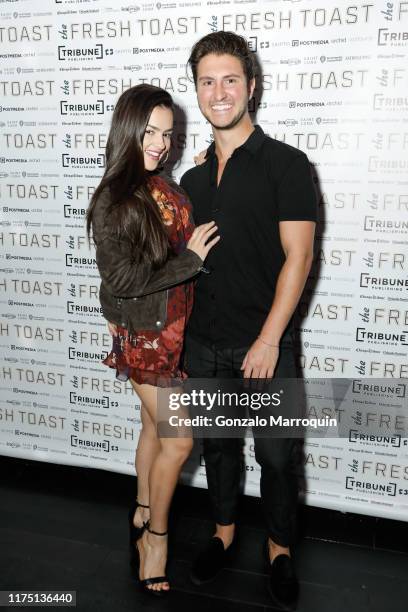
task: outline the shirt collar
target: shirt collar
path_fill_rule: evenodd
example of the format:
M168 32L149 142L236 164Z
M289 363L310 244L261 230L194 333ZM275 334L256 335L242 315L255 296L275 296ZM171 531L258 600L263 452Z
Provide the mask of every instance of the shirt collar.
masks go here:
M264 132L260 126L256 125L254 130L245 142L234 150L234 155L235 152L243 149L247 151L254 156L261 146L266 137ZM215 155L215 142L213 141L209 147L208 146L206 157L207 159Z

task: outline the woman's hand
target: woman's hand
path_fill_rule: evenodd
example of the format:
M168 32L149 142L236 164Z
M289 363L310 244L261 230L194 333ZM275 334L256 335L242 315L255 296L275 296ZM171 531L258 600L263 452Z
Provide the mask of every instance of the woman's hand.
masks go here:
M217 236L209 240L213 234L217 231L218 228L213 220L211 222L198 226L195 228L191 237L187 244L187 248L196 253L204 262L210 249L220 240L220 236Z
M108 329L108 330L111 336L117 336L118 334L117 329L117 325L113 323L109 322L107 323Z
M207 149L203 151L202 151L196 156L193 157L195 165L199 165L203 164L206 160Z

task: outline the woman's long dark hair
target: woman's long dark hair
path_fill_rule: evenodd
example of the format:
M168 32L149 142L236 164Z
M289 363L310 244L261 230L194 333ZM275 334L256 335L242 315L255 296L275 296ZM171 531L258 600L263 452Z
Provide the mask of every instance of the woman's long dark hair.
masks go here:
M89 238L91 230L93 216L98 199L104 189L108 189L110 193L110 204L107 210L111 231L119 237L126 236L132 243L140 248L145 259L155 267L161 266L168 257L169 245L166 230L158 207L151 195L147 186L148 174L144 167L143 138L151 113L156 106L162 106L174 110L173 102L169 93L162 89L148 84L141 84L124 91L118 100L114 111L106 148L106 168L103 176L91 199L86 218L86 229Z

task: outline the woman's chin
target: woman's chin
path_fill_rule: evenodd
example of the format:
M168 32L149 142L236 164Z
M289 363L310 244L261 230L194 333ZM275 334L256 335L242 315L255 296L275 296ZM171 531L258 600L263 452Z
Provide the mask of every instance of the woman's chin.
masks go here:
M160 162L160 159L155 160L150 157L145 156L144 161L145 166L146 170L150 171L151 172L152 170L156 170Z
M155 162L152 160L145 160L145 169L148 171L152 171L156 170L159 164L159 162Z

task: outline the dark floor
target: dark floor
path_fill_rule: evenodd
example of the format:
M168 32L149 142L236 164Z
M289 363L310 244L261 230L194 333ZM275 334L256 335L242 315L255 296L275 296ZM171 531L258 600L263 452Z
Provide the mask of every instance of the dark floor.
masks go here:
M191 561L201 543L211 532L207 496L204 490L180 486L176 494L172 511L171 559L168 568L173 592L163 601L158 601L138 591L129 570L127 540L127 509L134 492L135 478L102 471L0 457L1 484L0 529L0 590L75 590L77 594L77 609L101 612L114 610L151 611L185 610L221 612L257 612L274 609L268 596L261 551L265 537L258 499L246 497L241 500L238 551L233 561L212 584L199 588L193 586L187 578ZM393 521L306 507L302 507L300 513L300 536L296 554L296 563L301 582L301 596L298 607L299 612L406 612L408 603L408 523Z

